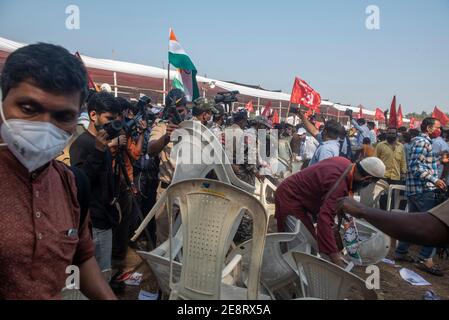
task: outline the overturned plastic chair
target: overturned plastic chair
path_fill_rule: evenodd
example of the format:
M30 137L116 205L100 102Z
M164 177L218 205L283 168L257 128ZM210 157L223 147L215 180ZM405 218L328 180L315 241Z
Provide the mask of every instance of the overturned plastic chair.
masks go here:
M172 184L185 180L205 178L211 172L215 172L218 180L235 186L249 193L254 193L256 188L253 186L239 179L235 174L226 153L214 134L199 122L187 121L181 123L178 138L179 142L175 144L172 155L176 158L176 166L172 181ZM131 240L135 242L153 218L164 208L166 193L165 191L142 222ZM207 160L205 162L203 156L207 154L205 150L211 151Z
M280 243L288 243L294 240L300 231L300 223L297 223L295 231L291 233L280 233L268 234L266 237L261 270L261 276L260 281L262 285L268 292L272 298L280 297L283 300L289 300L302 296L301 288L298 276L298 272L288 262L281 251ZM253 240L249 240L238 247L229 254L229 259L238 256L242 256L241 275L244 282L248 277Z
M390 251L391 245L391 238L384 233L367 222L362 220L356 219L356 226L359 234L360 242L360 247L359 252L362 261L362 265L365 266L374 265L378 263L386 257Z
M154 274L158 283L160 290L169 297L170 291L169 281L170 275L170 241L168 240L151 252L138 251L139 256L147 262ZM172 275L175 282L179 281L182 267L182 230L180 229L172 240L171 252L172 260ZM240 270L237 269L242 257L237 254L225 267L222 273L222 282L227 283L228 279L233 279L239 275Z
M173 281L174 258L169 250L171 299L196 300L246 300L269 299L269 297L259 295L259 279L268 220L265 210L261 204L254 196L226 183L213 180L196 179L175 184L167 188L167 205L170 222L173 218L172 203L179 203L182 226L183 242L182 240L183 258L181 272L179 281ZM247 288L243 288L222 284L222 274L225 264L225 258L242 217L245 211L251 215L253 220L253 239L255 244L252 248ZM169 248L172 248L173 231L170 227Z
M303 271L307 280L307 285L302 285L303 292L307 298L316 298L326 300L343 300L348 298L353 288L357 290L365 300L378 300L377 293L373 290L368 290L365 281L359 277L323 259L305 253L297 252L293 252L292 255L297 264L298 268Z

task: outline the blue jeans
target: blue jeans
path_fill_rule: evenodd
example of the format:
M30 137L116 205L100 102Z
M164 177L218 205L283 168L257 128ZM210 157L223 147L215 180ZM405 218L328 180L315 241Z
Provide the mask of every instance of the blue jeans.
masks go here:
M434 192L426 192L414 195L408 197L408 202L409 212L427 212L431 209L438 205L436 197ZM418 258L425 260L430 259L436 254L436 248L432 247L422 247ZM410 245L409 243L399 242L396 251L396 256L405 256L408 252Z
M104 273L110 272L112 268L112 229L104 230L93 228L93 239L95 246L95 257L101 271Z

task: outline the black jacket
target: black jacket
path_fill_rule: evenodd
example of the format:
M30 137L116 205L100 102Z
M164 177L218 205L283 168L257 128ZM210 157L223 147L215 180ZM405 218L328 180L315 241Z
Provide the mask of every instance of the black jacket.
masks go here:
M77 138L70 147L70 157L71 165L83 171L89 179L91 187L90 205L89 209L92 222L94 228L105 230L109 229L117 225L119 221L119 215L115 207L110 204L114 198L114 175L112 165L112 156L109 150L102 152L95 148L95 137L87 131Z

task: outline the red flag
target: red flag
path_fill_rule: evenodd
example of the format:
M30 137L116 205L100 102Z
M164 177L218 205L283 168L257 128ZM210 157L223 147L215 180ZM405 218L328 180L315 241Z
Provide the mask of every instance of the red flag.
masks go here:
M271 101L269 101L265 107L262 113L262 116L268 117L271 113Z
M397 118L397 124L398 128L403 126L403 120L402 105L400 105L399 108Z
M442 126L447 126L449 123L449 117L442 111L437 107L436 106L432 115L433 118L437 119L441 122Z
M360 111L359 112L358 119L362 119L364 117L363 112L363 106L360 106Z
M396 106L396 96L394 96L391 106L389 118L389 128L398 128Z
M321 104L321 95L312 88L304 81L297 77L296 77L292 91L291 98L291 103L301 105L318 111Z
M94 83L89 73L90 72L87 72L88 82L88 88L91 89L95 90L96 92L100 92L100 88ZM78 51L75 54L76 57L84 64L83 60L82 60L81 56ZM86 69L87 71L87 66Z
M246 106L246 110L251 113L255 112L254 111L253 104L251 100Z
M273 117L272 119L272 123L273 125L278 124L280 124L280 121L279 116L277 112L278 111L274 111Z
M385 120L385 116L383 111L379 108L377 108L376 111L375 116L375 120Z
M415 129L415 123L416 119L412 117L410 120L410 124L409 128L411 129Z

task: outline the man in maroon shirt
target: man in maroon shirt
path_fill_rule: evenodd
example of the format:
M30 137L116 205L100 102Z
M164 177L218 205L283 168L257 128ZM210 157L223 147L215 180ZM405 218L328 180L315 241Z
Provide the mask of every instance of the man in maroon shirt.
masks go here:
M62 47L42 43L18 49L8 57L1 75L2 93L0 107L1 138L0 143L0 299L60 299L62 289L72 282L67 279L77 267L79 276L80 290L90 299L115 299L114 294L103 277L95 260L89 218L81 219L75 178L71 170L63 164L54 160L63 150L71 134L75 131L79 110L87 95L87 72L81 62ZM104 134L97 137L98 143L108 144Z
M378 179L383 178L385 170L384 164L378 158L367 158L356 164L351 163L348 159L340 157L328 159L295 174L284 180L278 188L275 195L276 217L279 231L284 231L284 226L287 216L292 215L298 218L317 239L319 252L330 257L331 261L336 264L342 265L341 256L334 236L333 229L335 222L337 203L340 198L345 197ZM313 222L313 217L317 222L316 231Z

